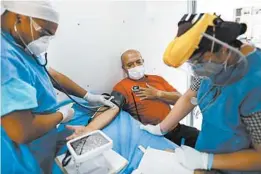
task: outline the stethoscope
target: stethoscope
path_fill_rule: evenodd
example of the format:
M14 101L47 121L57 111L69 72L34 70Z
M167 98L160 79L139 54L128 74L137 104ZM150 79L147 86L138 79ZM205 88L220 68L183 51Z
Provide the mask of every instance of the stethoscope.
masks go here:
M136 114L138 118L139 121L142 122L141 117L138 111L138 106L134 95L136 91L140 90L139 89L139 86L132 86L131 90L131 94L133 99L136 112ZM145 79L146 85L147 83L147 79Z
M221 93L221 86L212 85L212 86L209 91L208 91L198 100L196 97L192 97L190 101L194 106L202 104L203 101L207 96L208 95L214 90L216 89L216 90L213 97L212 98L205 107L197 111L195 115L197 117L200 113L203 114L215 101L220 95Z
M132 89L131 94L133 99L136 112L137 116L139 121L141 122L141 118L138 111L137 103L135 99L133 88Z
M38 57L29 50L28 49L29 54L33 57L36 62L40 67L44 68L44 70L47 74L53 83L55 83L63 93L65 93L67 97L73 101L74 103L82 108L92 112L103 112L109 109L109 107L99 111L95 110L99 108L102 106L86 106L78 102L70 96L66 89L61 86L50 74L47 69L46 66L48 64L47 53L44 54L44 63L42 63L40 62ZM18 36L25 46L27 45L25 43L18 31L16 27L16 26L18 22L16 22L14 26L14 29ZM15 42L11 42L15 45L23 49L24 49L23 47ZM3 36L8 40L4 33L1 31L2 36ZM104 94L110 98L111 100L111 96L108 94Z

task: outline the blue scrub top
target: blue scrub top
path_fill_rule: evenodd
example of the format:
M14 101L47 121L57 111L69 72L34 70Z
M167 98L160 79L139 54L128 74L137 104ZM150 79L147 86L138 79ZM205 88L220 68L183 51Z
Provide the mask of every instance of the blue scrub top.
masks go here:
M219 96L213 101L217 88L208 93L204 98L204 94L212 88L213 84L208 78L202 81L198 94L198 101L202 98L202 102L199 105L202 110L204 110L203 115L202 128L196 143L196 149L200 151L217 154L224 153L230 153L251 148L251 139L244 123L242 122L241 117L247 117L253 113L261 111L261 67L260 69L261 61L261 54L260 50L257 50L247 56L248 64L248 71L242 79L232 84L220 88L221 92ZM261 173L259 172L248 172L226 171L222 171L227 174L248 174Z
M39 66L31 55L27 54L24 49L17 44L12 36L8 33L1 31L1 86L2 90L1 109L1 117L12 112L20 110L32 110L32 113L36 113L41 114L52 113L56 111L53 108L58 104L56 99L56 95L52 84L48 76L43 67ZM56 144L56 135L57 137L56 127L42 137L36 140L29 144L29 147L31 151L40 164L42 168L49 168L50 158L54 156Z

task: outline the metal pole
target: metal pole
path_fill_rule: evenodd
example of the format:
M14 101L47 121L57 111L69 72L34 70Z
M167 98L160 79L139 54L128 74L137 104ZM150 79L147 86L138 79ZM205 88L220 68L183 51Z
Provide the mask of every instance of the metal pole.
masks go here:
M187 12L193 14L195 14L197 10L197 0L187 0ZM187 124L187 125L192 126L193 126L194 122L193 112L191 112L188 116L186 120ZM187 77L187 82L188 86L187 87L189 88L191 84L191 77L189 74Z

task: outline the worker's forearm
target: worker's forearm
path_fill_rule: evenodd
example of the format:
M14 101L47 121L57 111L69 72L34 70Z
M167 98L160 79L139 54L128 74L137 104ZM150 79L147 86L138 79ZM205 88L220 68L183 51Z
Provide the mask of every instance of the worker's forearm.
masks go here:
M181 96L182 95L178 92L170 92L160 91L159 94L158 99L159 99L171 105L174 105L176 102Z
M53 69L49 68L51 69L49 71L53 78L70 94L81 98L84 97L87 92L86 90L81 87L69 78L66 76L58 72ZM58 86L54 83L55 89L56 87L59 91L60 90Z
M90 130L88 131L98 130L104 128L106 126L115 118L119 111L119 108L117 107L113 107L115 108L112 108L102 113L98 113L94 118L92 122L86 126L86 129Z
M169 131L178 124L180 120L184 118L187 114L191 112L195 106L191 104L191 97L196 95L196 92L189 90L182 96L181 96L172 109L165 119L160 123L160 126L163 132L167 132Z
M29 142L38 138L42 136L49 131L54 128L55 128L55 126L61 122L63 118L62 114L60 112L56 112L56 113L45 115L35 115L35 116L32 122L32 129L30 130L30 134L28 137L27 141Z
M233 153L227 154L218 154L214 155L214 159L212 168L215 169L226 170L245 171L261 171L261 152L253 149L248 149L250 150L245 150Z

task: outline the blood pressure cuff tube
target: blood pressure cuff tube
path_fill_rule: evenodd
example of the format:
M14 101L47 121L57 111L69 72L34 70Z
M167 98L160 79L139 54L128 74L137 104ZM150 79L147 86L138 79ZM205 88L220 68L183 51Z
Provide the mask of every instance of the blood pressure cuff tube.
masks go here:
M116 91L112 91L111 96L115 97L110 101L112 102L118 106L120 110L121 110L124 105L126 102L126 100L124 96L120 93Z

